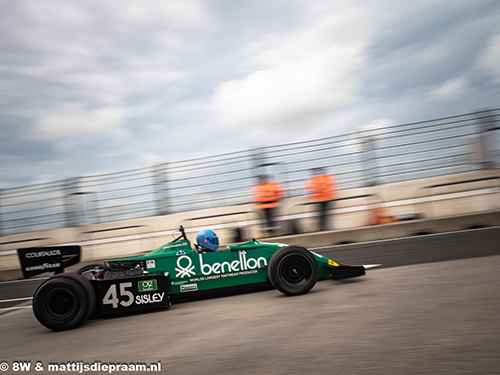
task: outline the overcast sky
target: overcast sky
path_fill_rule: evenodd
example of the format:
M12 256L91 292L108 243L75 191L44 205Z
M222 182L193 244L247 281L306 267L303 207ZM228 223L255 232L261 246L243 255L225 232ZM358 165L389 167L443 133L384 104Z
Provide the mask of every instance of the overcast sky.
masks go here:
M362 127L391 125L465 113L479 109L500 107L500 2L496 0L368 0L364 1L336 0L161 1L97 0L1 0L0 5L0 130L0 188L4 188L151 166L155 164L353 132Z

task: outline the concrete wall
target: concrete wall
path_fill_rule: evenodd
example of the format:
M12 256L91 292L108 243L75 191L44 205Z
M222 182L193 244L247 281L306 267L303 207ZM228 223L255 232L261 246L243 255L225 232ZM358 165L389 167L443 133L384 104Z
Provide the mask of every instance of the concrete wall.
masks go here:
M331 230L322 233L272 238L276 241L313 246L329 245L342 242L359 241L406 236L424 232L435 232L461 229L476 225L500 225L499 180L491 177L500 176L500 170L493 170L359 189L340 191L337 198L346 198L364 195L368 197L341 200L335 203L331 217ZM88 226L9 236L0 238L0 270L20 268L15 249L19 248L73 244L82 245L82 261L103 259L146 252L172 240L176 230L181 224L186 228L189 238L193 241L198 230L209 227L217 231L222 245L234 243L235 228L243 228L246 239L263 237L260 220L260 213L250 204L235 206ZM314 232L316 227L314 205L307 205L309 197L285 198L279 210L281 234L289 234L292 221L302 234ZM367 226L370 208L378 205L385 207L392 216L418 214L422 218L413 221L373 226ZM491 178L487 180L430 188L429 186L485 178Z

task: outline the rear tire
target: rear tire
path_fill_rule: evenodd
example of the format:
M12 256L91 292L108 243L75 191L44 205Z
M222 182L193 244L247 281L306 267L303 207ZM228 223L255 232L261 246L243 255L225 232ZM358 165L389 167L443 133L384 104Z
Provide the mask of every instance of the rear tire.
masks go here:
M280 249L274 253L269 262L268 271L269 269L269 278L274 287L284 294L289 296L305 294L314 287L318 278L319 268L317 261L313 254L305 248L297 246L289 246Z
M67 273L54 276L40 285L36 291L33 298L33 311L38 321L47 328L57 331L67 330L78 327L89 317L95 306L95 293L92 286L89 281L80 275Z

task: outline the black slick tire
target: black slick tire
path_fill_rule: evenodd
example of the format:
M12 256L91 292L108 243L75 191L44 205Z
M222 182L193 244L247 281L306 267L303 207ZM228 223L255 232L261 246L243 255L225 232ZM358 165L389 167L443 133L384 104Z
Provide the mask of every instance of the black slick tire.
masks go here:
M270 259L268 268L269 278L274 287L286 295L292 296L304 294L310 291L314 286L318 278L319 268L317 261L313 254L305 248L298 246L287 246L276 251Z
M78 327L89 317L95 306L95 292L90 282L84 277L80 275L71 273L67 273L57 275L47 280L39 286L34 295L33 300L33 312L38 321L47 328L57 331L67 330Z

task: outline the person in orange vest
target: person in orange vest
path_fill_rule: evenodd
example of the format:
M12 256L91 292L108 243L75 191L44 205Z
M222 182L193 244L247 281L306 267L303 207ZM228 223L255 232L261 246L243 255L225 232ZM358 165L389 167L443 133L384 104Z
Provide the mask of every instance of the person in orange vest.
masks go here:
M329 205L329 200L336 198L336 192L338 189L335 176L326 174L324 168L313 168L313 177L308 178L307 180L305 188L306 193L311 194L311 200L317 202L319 207L319 229L323 231L327 229L327 216Z
M276 231L275 220L275 211L280 205L280 200L287 194L282 184L278 182L270 182L268 176L259 176L259 183L252 188L252 201L257 204L257 208L264 211L264 215L266 220L266 227L265 229L267 233L272 233Z

